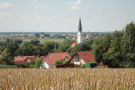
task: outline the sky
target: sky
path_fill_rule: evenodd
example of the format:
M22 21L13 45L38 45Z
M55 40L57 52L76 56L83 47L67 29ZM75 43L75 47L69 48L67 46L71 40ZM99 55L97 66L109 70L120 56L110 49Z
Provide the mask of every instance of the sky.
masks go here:
M79 19L81 16L82 26L83 32L109 32L117 30L123 30L126 25L132 21L135 21L135 0L0 0L0 32L77 32L78 29Z

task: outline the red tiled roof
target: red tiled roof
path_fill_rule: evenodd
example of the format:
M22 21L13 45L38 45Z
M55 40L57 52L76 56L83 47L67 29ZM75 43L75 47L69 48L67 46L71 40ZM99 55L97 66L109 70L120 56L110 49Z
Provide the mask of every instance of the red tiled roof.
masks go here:
M73 47L77 46L77 42L75 42L70 46Z
M15 57L14 58L14 63L17 64L26 64L26 62L27 64L26 59L30 59L30 61L36 61L38 57L32 56L17 56Z
M94 62L95 62L95 58L93 52L94 51L80 51L82 52L78 52L70 59L69 63L72 64L73 64L74 60L74 58L76 55L80 55L80 56L84 61L85 63Z
M82 58L85 62L86 63L91 62L95 62L95 58L93 52L94 51L84 51L80 52L77 52Z
M61 59L59 60L63 59L67 58L66 57L70 59L72 57L66 52L62 52L64 53L50 53L46 56L45 57L41 56L42 60L43 58L47 64L55 64L55 62L57 59Z

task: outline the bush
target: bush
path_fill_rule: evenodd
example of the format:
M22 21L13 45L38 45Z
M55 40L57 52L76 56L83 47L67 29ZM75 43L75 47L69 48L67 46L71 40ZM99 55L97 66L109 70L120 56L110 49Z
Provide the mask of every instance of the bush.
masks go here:
M37 58L37 61L35 63L35 67L38 68L39 68L42 62L41 58Z
M17 68L17 65L0 65L0 68Z
M67 64L69 61L69 59L66 59L64 62L64 64Z
M25 68L28 67L24 64L17 64L17 68Z
M86 64L82 64L84 65L80 68L86 68Z
M30 65L30 68L36 68L36 66L34 65Z
M62 64L64 63L60 60L58 58L55 62L55 66L57 64Z

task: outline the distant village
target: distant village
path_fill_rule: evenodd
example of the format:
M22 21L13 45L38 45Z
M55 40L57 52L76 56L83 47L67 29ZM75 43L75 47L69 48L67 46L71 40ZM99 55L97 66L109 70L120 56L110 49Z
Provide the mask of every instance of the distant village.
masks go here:
M64 34L60 33L62 34L59 34L55 33L57 34L53 33L55 34L50 34L42 32L43 33L39 33L27 34L11 34L13 33L10 34L0 35L0 39L8 39L6 38L15 39L27 39L31 38L29 39L36 38L56 38L69 39L77 39L77 35L73 33L71 34ZM94 35L93 35L88 32L84 34L84 38L88 39L95 38L96 38L98 34Z
M17 56L14 57L14 63L17 64L26 64L32 62L36 62L38 58L40 58L42 62L41 63L40 68L63 68L67 67L66 68L70 67L71 68L84 67L91 68L95 66L96 65L98 65L106 67L108 66L103 65L103 62L97 63L95 61L95 57L93 51L82 51L75 53L72 57L66 52L54 53L50 53L45 56ZM81 23L81 19L80 18L79 23L77 35L68 35L70 34L56 35L50 36L49 34L47 35L39 34L41 35L36 35L32 37L33 36L21 37L19 35L19 38L34 38L35 36L39 38L61 38L59 37L63 38L72 39L77 39L76 42L74 42L71 46L72 50L73 49L79 44L83 43L84 36L83 35L82 27ZM90 39L98 37L93 35L92 35L88 32L85 38Z

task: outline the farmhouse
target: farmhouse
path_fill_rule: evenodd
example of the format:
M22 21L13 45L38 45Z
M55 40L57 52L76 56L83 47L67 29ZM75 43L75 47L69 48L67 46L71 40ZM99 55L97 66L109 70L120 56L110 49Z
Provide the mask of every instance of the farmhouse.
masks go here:
M95 60L94 56L93 51L80 51L82 52L78 52L70 59L69 63L69 66L72 67L83 66L83 64L90 63L91 62L95 62Z
M29 62L36 62L36 61L38 57L32 56L18 56L14 57L14 63L17 64L25 64Z
M46 56L41 56L42 60L41 68L55 68L56 66L55 65L55 61L58 59L63 61L63 63L66 59L70 59L72 57L66 52L62 52L64 53L50 53Z

